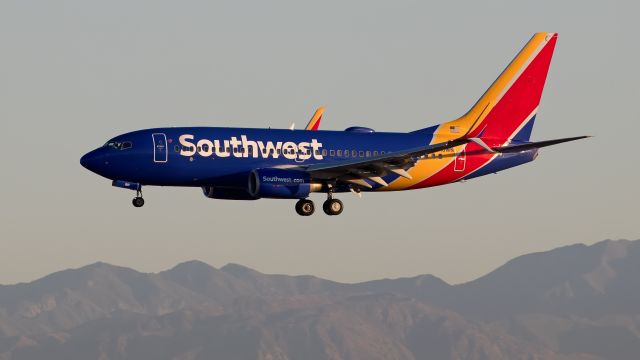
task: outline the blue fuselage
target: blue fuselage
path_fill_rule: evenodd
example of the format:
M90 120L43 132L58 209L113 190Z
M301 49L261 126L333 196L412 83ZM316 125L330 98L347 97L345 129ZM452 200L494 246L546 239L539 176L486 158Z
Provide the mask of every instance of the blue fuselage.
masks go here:
M101 176L114 180L124 180L147 185L190 186L243 186L252 169L263 168L297 166L357 158L365 158L413 147L428 145L433 133L427 129L413 133L387 133L359 131L319 131L241 128L184 127L180 128L160 128L135 131L118 136L108 141L105 145L86 154L81 161L83 165ZM129 144L127 148L121 148L124 143ZM198 147L200 140L205 141ZM265 149L271 143L271 148Z
M158 128L135 131L115 137L102 146L86 154L81 160L83 166L105 178L145 185L246 189L250 173L256 169L272 168L291 169L316 164L333 164L351 160L364 160L430 144L438 127L434 126L409 133L393 133L377 132L364 128L353 128L349 131L320 131L243 128L194 127ZM527 151L522 153L503 155L492 160L487 165L471 173L457 174L454 168L451 177L452 181L471 178L499 171L534 160L537 151ZM374 182L368 181L371 186L361 190L404 190L412 187L381 187ZM388 184L399 178L397 174L390 173L383 178ZM349 191L349 186L337 186L335 192ZM446 181L427 186L440 185Z

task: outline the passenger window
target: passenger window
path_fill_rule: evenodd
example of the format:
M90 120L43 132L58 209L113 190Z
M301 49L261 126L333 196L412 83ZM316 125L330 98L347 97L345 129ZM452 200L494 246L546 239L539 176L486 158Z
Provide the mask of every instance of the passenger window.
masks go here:
M174 150L175 148L175 152L179 152L181 148L179 145L175 145Z
M330 150L330 156L333 157L335 156L335 150Z
M349 150L345 150L344 155L345 157L349 157L350 155Z
M337 150L337 156L340 157L342 156L342 150Z
M359 151L359 157L364 157L364 151Z
M366 157L371 157L371 151L366 151Z
M375 156L373 157L378 156L378 151L373 151L373 156Z
M322 154L323 156L327 156L327 150L325 149L326 150L322 150Z
M352 157L357 157L357 150L352 150L351 153Z

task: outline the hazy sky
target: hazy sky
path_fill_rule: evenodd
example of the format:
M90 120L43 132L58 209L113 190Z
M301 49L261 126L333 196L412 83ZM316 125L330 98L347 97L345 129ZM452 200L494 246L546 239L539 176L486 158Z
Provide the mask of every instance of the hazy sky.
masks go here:
M355 281L431 273L453 283L474 279L517 255L578 242L592 243L607 238L640 238L640 173L637 146L640 129L640 30L638 1L475 1L463 2L389 1L90 1L86 0L44 1L4 0L0 2L0 129L2 136L1 168L0 283L27 281L60 269L104 261L145 271L159 271L186 260L199 259L218 267L233 261L270 273L312 274L340 281ZM305 219L294 213L294 200L227 201L206 199L197 188L145 188L146 207L135 210L130 203L134 192L110 187L110 182L80 167L79 158L111 137L131 130L161 126L189 126L288 127L292 121L302 127L319 104L327 106L321 128L340 129L359 124L383 131L409 131L453 119L467 111L535 31L559 32L559 38L532 138L538 140L587 134L596 138L544 149L535 163L465 183L408 192L340 196L346 205L343 215L333 218L320 213ZM319 203L325 196L318 194L312 197Z

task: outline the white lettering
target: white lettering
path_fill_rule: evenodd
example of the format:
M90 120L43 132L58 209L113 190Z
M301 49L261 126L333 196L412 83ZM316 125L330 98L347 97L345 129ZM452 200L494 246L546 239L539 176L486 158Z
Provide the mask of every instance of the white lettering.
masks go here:
M224 140L223 145L219 144L222 142L219 140L214 140L215 148L215 155L218 157L229 157L230 155L229 151L227 150L229 146L229 140Z
M231 141L230 141L232 153L233 153L234 157L241 157L243 156L241 152L239 150L239 146L243 143L240 141L235 137L231 137Z
M298 157L300 160L304 160L309 159L312 155L309 149L308 148L310 144L307 142L302 142L298 144Z
M204 157L208 157L212 155L213 151L213 144L210 140L204 139L197 141L198 153L198 154Z
M290 159L292 160L296 158L297 146L297 145L292 142L287 142L282 145L283 155L285 158Z
M249 141L245 135L241 135L242 142L242 146L244 150L244 157L250 157L254 158L258 157L258 153L257 155L258 150L257 145L255 141ZM248 154L251 153L251 155ZM250 148L251 150L248 149Z
M322 146L322 143L318 143L316 139L312 139L311 144L312 149L314 158L318 160L322 160L323 158L322 154L320 150Z
M190 134L186 134L179 137L179 141L181 145L180 155L189 157L194 155L196 153L195 146L194 144L186 140L191 140L195 137L194 136Z
M277 158L279 157L282 144L281 142L277 142L275 146L274 146L273 142L269 141L265 146L262 141L258 141L257 143L260 150L260 152L263 158L274 157L272 158Z
M251 140L244 134L239 137L233 136L226 140L218 140L201 139L194 143L194 134L184 134L178 137L181 146L180 155L188 157L198 154L203 157L209 157L214 156L222 158L230 157L232 155L237 158L272 158L277 159L281 155L285 158L291 160L306 160L312 158L319 160L323 160L322 149L322 144L317 139L313 139L309 142L302 142L298 143L292 142L255 141Z

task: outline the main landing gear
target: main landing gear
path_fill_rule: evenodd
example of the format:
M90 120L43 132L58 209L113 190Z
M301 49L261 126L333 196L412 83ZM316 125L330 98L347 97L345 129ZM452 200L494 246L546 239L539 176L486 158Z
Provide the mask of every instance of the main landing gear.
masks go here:
M297 213L302 216L309 216L313 214L315 210L315 206L313 202L313 201L306 199L301 199L296 203L295 208Z
M344 208L343 204L339 199L335 199L333 198L331 193L328 194L328 198L323 204L323 209L326 214L332 216L341 214Z
M139 208L143 206L145 202L142 196L142 190L140 186L136 191L136 196L132 201L133 206L137 208Z
M323 204L323 211L328 215L332 216L336 215L340 215L343 211L344 207L342 202L338 199L334 199L331 191L329 191L327 195L328 196L327 200ZM296 204L295 208L297 213L302 216L309 216L313 214L315 210L314 202L308 199L300 199Z

